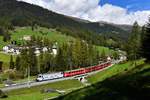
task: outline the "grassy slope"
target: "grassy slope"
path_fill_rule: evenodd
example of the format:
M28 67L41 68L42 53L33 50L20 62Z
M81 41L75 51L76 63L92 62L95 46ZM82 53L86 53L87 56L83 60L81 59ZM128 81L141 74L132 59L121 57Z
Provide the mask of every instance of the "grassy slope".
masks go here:
M100 46L96 46L96 47L101 54L104 50L106 54L107 55L111 54L115 51L108 48Z
M61 94L55 93L57 92L51 93L41 93L41 90L44 89L52 88L53 89L64 90L68 92L69 92L68 89L70 90L81 87L82 85L79 81L75 80L65 80L67 81L63 81L52 83L45 85L44 85L33 87L29 89L30 88L15 90L11 91L7 93L9 97L5 99L2 100L42 100L46 98L54 97L59 95Z
M132 69L136 67L132 64L134 63L130 61L128 62L123 64L113 65L115 66L108 68L110 69L107 69L101 72L96 74L89 77L88 76L88 80L91 84L92 83L100 82L110 77L114 76L118 74L127 72L127 71ZM137 65L143 64L145 62L142 60L138 60L137 63Z
M3 38L4 37L0 36L0 51L3 47L4 46L8 44L8 42L3 42Z
M7 69L9 67L10 55L8 54L0 53L0 61L3 61L3 67L4 69L3 70ZM13 56L13 60L15 61L16 56Z
M41 86L30 88L32 89L24 89L16 90L8 92L9 98L3 100L27 100L25 99L32 100L43 100L41 99L46 98L58 96L60 95L58 93L54 93L42 94L40 92L41 89L46 88L51 88L58 89L62 90L71 88L78 88L82 86L83 85L79 82L74 80L73 81L71 80L67 80L69 81L65 81L53 83ZM134 69L134 73L136 70L133 68L136 68L132 65L132 62L126 62L128 63L116 65L108 69L98 73L89 77L88 78L89 82L94 83L96 83L104 80L105 79L106 79L119 73L123 73L122 74L127 72L127 70ZM78 100L78 99L80 100L82 96L85 97L83 96L89 95L91 95L87 93L91 93L88 91L93 91L91 92L95 93L94 90L98 88L94 86L98 86L96 85L91 86L93 87L87 88L86 88L80 91L74 92L68 95L67 98L65 97L67 100L71 100L70 99L73 95L73 98L71 99ZM137 64L139 65L143 64L143 60L139 60ZM150 68L150 66L148 65L143 68L147 69ZM138 71L140 70L144 70L142 69L138 69ZM68 97L69 99L67 99ZM77 97L79 98L76 98Z
M32 35L46 37L50 39L48 40L55 41L56 41L60 44L67 42L71 40L75 40L76 39L70 36L65 35L55 31L55 30L44 28L40 27L34 31L31 30L31 27L17 27L15 31L10 33L12 34L11 38L12 36L12 40L14 40L21 41L24 35L25 36ZM4 68L8 68L9 64L9 62L10 56L5 54L0 53L0 61L3 61L4 63ZM109 49L104 47L98 46L97 45L97 49L101 52L102 52L102 50L106 51L106 54L110 54L108 53L113 52ZM6 43L2 41L2 37L0 35L0 49L1 51L2 47L8 44L10 43L8 42ZM40 31L42 31L44 33L48 33L47 35L43 35Z
M24 36L29 35L31 36L32 35L38 36L47 37L52 41L57 41L59 43L66 42L72 40L74 40L74 38L70 36L65 35L55 31L53 31L49 29L40 27L34 31L31 30L31 27L21 27L23 28L18 28L14 31L16 32L12 32L13 36L12 34L12 40L16 40L20 39ZM45 34L45 35L41 33L47 33L49 34Z
M145 98L149 98L150 96L150 66L149 64L145 64L142 63L135 67L131 66L128 62L127 64L119 65L116 68L115 66L107 70L94 76L89 78L89 81L93 82L99 82L97 83L89 87L73 92L65 96L61 97L55 100L69 100L69 98L72 98L72 100L142 100ZM108 77L113 75L115 73L120 73L120 74L111 78L108 78ZM128 65L128 71L126 70L125 70ZM95 78L93 77L97 77L97 79ZM102 82L100 82L97 81L102 81ZM130 69L129 69L130 67L132 68ZM122 71L122 72L120 71L121 69ZM128 64L130 65L129 67ZM108 79L105 78L107 77ZM124 68L125 66L126 68ZM105 71L105 75L104 74ZM121 67L123 68L120 68Z

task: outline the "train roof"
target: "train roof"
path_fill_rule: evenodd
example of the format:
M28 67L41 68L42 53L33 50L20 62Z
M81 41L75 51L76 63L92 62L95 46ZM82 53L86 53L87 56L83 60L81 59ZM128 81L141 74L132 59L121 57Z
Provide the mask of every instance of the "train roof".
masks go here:
M54 74L63 73L61 72L54 72L50 73L38 74L39 75L45 75Z
M64 72L76 71L83 69L86 69L84 68L79 68L77 69L65 71Z
M98 65L93 65L94 66L83 67L85 68L80 68L72 70L64 71L64 72L77 71L83 69L93 67ZM110 62L109 60L108 62L104 62L100 64L99 65L100 65Z

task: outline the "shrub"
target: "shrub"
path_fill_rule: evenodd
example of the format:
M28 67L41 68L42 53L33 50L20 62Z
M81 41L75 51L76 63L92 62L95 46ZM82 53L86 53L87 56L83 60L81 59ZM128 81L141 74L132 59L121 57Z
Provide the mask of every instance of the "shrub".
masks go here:
M0 91L0 98L7 98L9 96L1 90Z

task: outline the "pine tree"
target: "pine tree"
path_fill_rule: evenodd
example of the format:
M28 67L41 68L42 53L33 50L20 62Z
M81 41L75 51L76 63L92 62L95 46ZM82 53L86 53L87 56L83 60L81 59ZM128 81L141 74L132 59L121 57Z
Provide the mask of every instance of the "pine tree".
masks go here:
M106 53L104 49L103 49L100 56L101 56L101 60L104 61L106 60Z
M43 74L44 70L44 54L42 52L39 57L39 62L38 60L39 64L38 71L40 74L42 72Z
M72 56L73 66L75 67L79 67L81 64L81 50L80 52L81 48L81 41L80 40L76 40L73 44L72 49Z
M128 40L127 46L126 50L127 48L128 58L128 59L133 60L137 59L139 56L139 51L141 44L141 39L140 28L137 22L135 22L133 26L132 33Z
M14 69L15 68L15 64L13 60L13 56L11 54L10 59L10 69Z
M10 24L10 20L6 18L1 18L0 21L0 29L3 36L3 41L6 42L11 39L11 37L9 33L10 28L12 31L14 29L11 23Z
M119 55L118 52L113 52L113 54L112 54L114 59L117 59L115 60L119 59Z
M83 42L82 40L81 45L80 51L79 51L81 55L80 56L81 65L79 65L84 67L88 66L88 45L84 40Z
M29 66L27 67L29 67L31 72L30 71L31 75L36 75L38 72L38 63L36 55L34 52L34 49L33 48L29 48L28 59Z
M141 53L144 58L146 58L146 61L149 62L150 62L150 19L149 22L143 30L142 33L142 40ZM145 30L145 28L146 28L146 29Z
M21 62L20 60L21 67L20 65L19 71L22 72L23 75L26 76L27 76L27 72L26 71L29 65L28 60L28 50L27 49L23 49L21 52L20 57Z
M58 53L56 57L56 67L58 68L55 68L59 71L65 70L63 68L65 64L63 63L65 63L64 60L63 55L63 51L60 47L58 50Z
M15 62L16 70L19 71L20 70L21 64L21 62L20 64L21 60L19 56L17 56L16 59L16 64Z
M53 72L54 70L53 66L54 68L54 59L52 55L53 54L51 54L47 52L47 53L44 54L44 62L43 60L44 64L43 62L44 65L42 69L42 73L46 73L50 71Z

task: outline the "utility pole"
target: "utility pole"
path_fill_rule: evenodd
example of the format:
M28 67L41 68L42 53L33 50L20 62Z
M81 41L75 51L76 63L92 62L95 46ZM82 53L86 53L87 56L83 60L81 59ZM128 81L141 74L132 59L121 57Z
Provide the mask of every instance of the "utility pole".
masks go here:
M28 64L28 88L30 88L30 68Z

